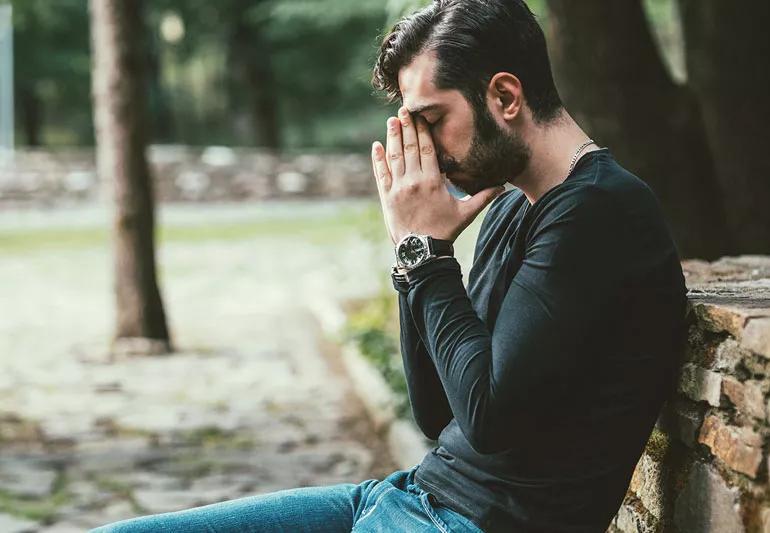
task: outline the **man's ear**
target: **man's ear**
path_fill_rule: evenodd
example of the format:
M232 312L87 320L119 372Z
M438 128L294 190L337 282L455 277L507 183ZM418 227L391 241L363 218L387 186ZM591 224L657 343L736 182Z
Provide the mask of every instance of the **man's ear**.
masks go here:
M524 96L521 82L515 75L505 72L499 72L493 76L488 85L488 96L493 106L497 107L497 110L502 118L507 121L513 120L519 115L524 103Z

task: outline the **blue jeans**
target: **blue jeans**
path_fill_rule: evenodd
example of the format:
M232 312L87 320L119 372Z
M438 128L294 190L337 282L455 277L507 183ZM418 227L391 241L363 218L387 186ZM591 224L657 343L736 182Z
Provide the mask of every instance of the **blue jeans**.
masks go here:
M423 490L414 483L415 466L410 469L394 471L382 480L369 479L357 484L347 483L323 486L292 488L179 511L124 520L96 528L91 533L197 532L216 533L243 532L277 533L356 532L397 532L484 533L481 529L464 516L437 502L433 494Z

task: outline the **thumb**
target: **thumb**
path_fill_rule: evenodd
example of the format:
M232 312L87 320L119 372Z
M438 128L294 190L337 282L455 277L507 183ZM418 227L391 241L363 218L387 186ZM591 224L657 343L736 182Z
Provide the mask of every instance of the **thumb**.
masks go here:
M470 218L474 218L490 203L498 196L505 191L505 187L502 186L498 187L491 187L480 191L466 200L461 202L462 206L461 209L466 217Z

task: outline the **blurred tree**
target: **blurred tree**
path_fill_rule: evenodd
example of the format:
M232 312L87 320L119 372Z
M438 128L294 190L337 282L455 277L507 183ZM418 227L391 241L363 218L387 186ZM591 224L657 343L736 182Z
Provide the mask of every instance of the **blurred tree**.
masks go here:
M713 162L730 233L736 248L723 250L724 253L770 253L770 159L766 153L768 138L767 127L770 122L770 104L767 87L770 82L770 41L766 26L770 18L770 1L739 0L728 2L720 0L679 0L684 30L688 84L697 97L702 113L702 120L709 150L702 158Z
M228 81L228 94L235 108L245 100L248 113L251 117L250 123L255 145L275 149L281 146L281 137L278 106L279 102L273 65L273 47L266 34L268 21L261 17L253 17L253 9L265 3L259 0L229 0L224 11L225 30L227 34L227 62L230 73Z
M566 106L600 143L608 145L624 164L650 184L659 197L682 255L711 259L731 253L770 253L770 182L756 177L770 175L770 163L759 148L770 105L761 90L768 77L768 39L761 25L770 16L770 3L727 3L716 0L683 0L689 83L677 83L667 70L654 41L640 0L583 0L549 0L549 42L557 82Z
M93 90L98 169L101 176L112 178L116 211L114 224L116 301L117 307L116 345L127 339L151 339L159 342L146 343L151 352L168 352L171 348L164 310L156 279L154 236L154 213L152 183L146 157L146 53L143 46L142 0L90 0L93 59Z
M13 27L14 33L16 114L21 133L20 140L31 146L37 146L52 140L44 134L71 142L91 142L91 117L90 113L89 82L88 14L86 0L58 0L54 9L49 0L11 0L14 13ZM53 130L44 128L45 124L57 124Z

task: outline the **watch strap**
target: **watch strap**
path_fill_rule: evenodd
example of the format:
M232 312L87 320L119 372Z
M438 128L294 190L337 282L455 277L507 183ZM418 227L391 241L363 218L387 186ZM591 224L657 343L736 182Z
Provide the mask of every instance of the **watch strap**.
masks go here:
M453 242L449 240L437 239L429 236L428 241L429 245L431 254L437 256L454 256Z

